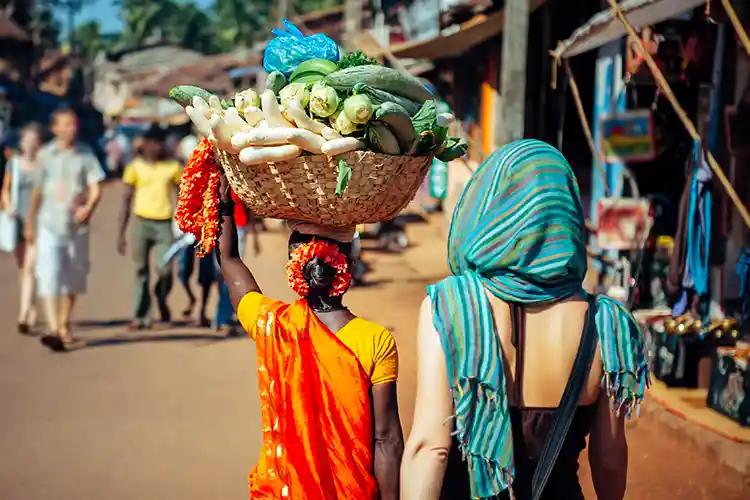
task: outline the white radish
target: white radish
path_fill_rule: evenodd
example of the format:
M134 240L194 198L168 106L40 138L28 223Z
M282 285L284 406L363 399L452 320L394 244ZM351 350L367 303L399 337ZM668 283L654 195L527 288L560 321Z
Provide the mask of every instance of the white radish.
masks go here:
M218 112L222 112L223 108L221 104L221 101L218 96L214 95L209 96L209 100L208 104L212 111Z
M257 128L251 130L246 133L244 139L247 143L240 147L255 146L271 146L289 144L289 137L299 130L292 127L286 127L284 128L267 128L263 129Z
M340 139L343 137L337 132L333 129L329 127L324 127L321 132L321 134L325 139L329 141L333 140Z
M246 122L251 126L257 126L264 118L263 112L260 108L254 107L250 107L245 109L242 113Z
M244 131L234 134L231 139L231 143L234 148L242 149L249 146L249 140L248 131Z
M225 122L223 118L220 114L213 114L209 121L215 142L217 147L231 153L238 153L239 149L232 146L232 133L230 127Z
M293 125L286 120L282 115L278 102L277 102L275 93L271 90L265 90L261 96L261 104L264 117L270 128L285 128L283 127L293 128Z
M200 134L207 138L211 135L211 128L208 120L206 116L204 116L203 112L199 110L192 106L186 106L186 112L191 120L196 127Z
M357 150L365 149L365 144L361 141L352 137L346 137L344 138L336 139L327 141L322 147L322 153L330 157Z
M202 98L198 96L194 96L192 101L193 107L197 110L204 116L208 119L211 114L211 109L207 101Z
M292 131L288 135L288 142L298 146L307 151L314 154L322 154L322 147L326 144L326 140L323 137L312 132L301 128L292 129Z
M299 101L293 101L295 100L289 102L289 108L287 111L288 116L293 120L298 127L312 132L316 134L321 135L326 126L325 124L313 120L309 117Z
M240 161L246 165L254 165L266 163L283 162L297 157L302 154L302 149L296 145L286 144L288 145L261 147L248 147L241 150L239 154Z
M248 125L246 121L240 116L239 111L235 108L230 108L224 111L224 120L227 125L231 130L232 134L235 134L239 132Z

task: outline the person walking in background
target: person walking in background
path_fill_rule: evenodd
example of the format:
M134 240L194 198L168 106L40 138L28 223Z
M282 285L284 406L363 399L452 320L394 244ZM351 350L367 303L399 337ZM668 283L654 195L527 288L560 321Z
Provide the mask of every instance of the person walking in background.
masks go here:
M24 127L21 133L19 144L20 154L12 157L5 173L2 190L2 204L7 214L15 218L18 232L14 254L18 266L20 270L20 307L18 319L18 332L25 335L30 334L37 317L35 302L36 288L36 279L34 275L34 268L36 248L32 241L28 243L24 240L24 229L29 216L29 212L31 197L40 175L40 170L37 155L43 144L44 133L42 128L39 124L33 123Z
M124 193L120 218L120 231L117 243L118 253L125 255L127 244L126 234L132 211L134 217L131 232L131 252L136 268L134 299L134 318L130 328L136 329L149 328L151 324L150 261L152 249L157 263L157 278L155 293L161 321L169 323L172 319L167 303L167 298L172 286L172 265L161 265L174 239L172 224L175 199L181 176L181 166L177 161L169 158L164 145L165 132L154 124L144 135L141 147L141 156L126 166L123 176Z
M475 498L532 498L577 500L584 499L578 479L579 455L588 444L593 483L599 500L623 500L627 477L628 449L625 434L625 419L635 413L648 384L649 372L643 337L634 319L618 302L603 295L590 295L581 287L588 267L583 211L576 179L565 157L553 147L536 139L509 143L487 159L472 176L456 208L448 243L449 266L453 275L428 288L419 318L417 388L413 426L405 450L402 469L402 498L410 500L436 500L441 497L456 500ZM446 475L447 456L458 447L467 463Z
M70 321L77 297L86 292L88 275L90 270L89 251L89 222L101 198L101 183L105 176L96 155L90 147L78 141L79 122L76 113L70 109L60 109L53 113L52 122L53 141L41 149L38 155L38 162L41 168L36 186L32 192L26 224L26 242L32 244L36 243L37 258L35 268L39 295L42 299L50 332L41 341L53 350L63 351L76 345L70 334Z

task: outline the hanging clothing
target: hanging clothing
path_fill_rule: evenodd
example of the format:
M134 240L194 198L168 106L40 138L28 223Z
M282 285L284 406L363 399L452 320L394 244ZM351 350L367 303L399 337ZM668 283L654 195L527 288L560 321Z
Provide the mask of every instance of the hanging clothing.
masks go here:
M508 489L515 477L514 447L511 414L508 402L502 352L487 292L509 303L534 305L554 302L578 295L587 295L581 286L587 269L587 258L583 210L575 177L566 159L556 148L537 140L522 140L508 144L489 157L472 176L455 210L448 242L449 265L453 275L428 288L434 311L433 322L440 336L454 401L456 436L468 465L472 498L491 498ZM615 406L630 414L642 398L648 382L648 369L643 339L633 318L618 302L603 295L592 296L593 324L597 331L604 371L604 385Z

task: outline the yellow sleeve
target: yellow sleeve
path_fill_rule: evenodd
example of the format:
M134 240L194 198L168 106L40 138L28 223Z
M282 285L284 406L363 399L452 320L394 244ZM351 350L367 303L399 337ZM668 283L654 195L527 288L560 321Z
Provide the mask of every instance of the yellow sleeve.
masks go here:
M248 334L248 336L254 340L256 336L256 327L262 301L264 297L262 294L255 292L250 292L243 297L238 305L237 316L239 322Z
M396 381L398 377L398 353L396 343L392 333L383 328L380 333L375 336L373 340L373 345L374 349L373 356L373 369L371 379L372 385L377 385Z
M123 173L123 182L134 187L137 187L137 164L134 162L132 162L126 166Z

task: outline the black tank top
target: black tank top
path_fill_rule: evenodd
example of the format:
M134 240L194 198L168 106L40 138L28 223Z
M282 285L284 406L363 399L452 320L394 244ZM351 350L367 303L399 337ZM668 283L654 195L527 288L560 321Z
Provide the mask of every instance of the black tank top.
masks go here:
M510 408L510 413L514 443L515 477L513 484L513 492L517 500L525 500L531 497L531 488L532 478L546 440L552 428L556 408L534 408L521 406ZM562 448L541 496L541 500L584 500L578 477L578 462L580 454L586 447L586 438L590 431L596 411L596 404L583 406L577 408ZM449 457L441 496L441 500L471 500L467 465L462 459L457 440L454 438ZM512 305L513 343L516 348L516 379L513 389L518 403L522 402L523 372L523 357L525 349L524 313L521 307ZM507 491L497 497L497 500L507 500L511 497Z

